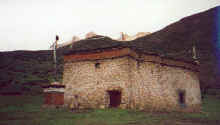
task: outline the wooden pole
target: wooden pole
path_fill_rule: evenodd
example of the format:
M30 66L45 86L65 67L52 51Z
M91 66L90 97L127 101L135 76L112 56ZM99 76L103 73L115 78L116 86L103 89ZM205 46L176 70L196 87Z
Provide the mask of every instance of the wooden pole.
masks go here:
M60 36L56 35L56 40L54 44L53 51L54 49L53 53L54 57L54 68L55 74L54 72L55 76L55 80L57 80L57 59L56 55L57 43L59 39L59 37Z
M198 57L196 49L196 44L194 44L192 50L193 48L192 52L193 54L193 58L198 65L199 63Z

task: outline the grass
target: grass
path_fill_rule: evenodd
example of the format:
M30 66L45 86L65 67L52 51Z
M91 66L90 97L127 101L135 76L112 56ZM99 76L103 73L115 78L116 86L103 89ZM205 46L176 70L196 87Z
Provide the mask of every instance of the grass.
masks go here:
M176 112L170 113L153 113L137 111L132 110L114 109L98 109L79 111L73 112L68 109L64 108L42 108L43 100L43 96L41 95L34 96L28 95L24 95L20 96L0 96L1 103L0 104L0 125L16 125L20 124L25 125L153 125L158 124L156 125L168 124L172 125L173 124L180 124L185 125L186 123L191 125L192 124L212 124L216 125L220 123L219 116L220 118L220 99L218 99L214 96L210 96L206 97L203 103L203 108L202 113L180 113Z

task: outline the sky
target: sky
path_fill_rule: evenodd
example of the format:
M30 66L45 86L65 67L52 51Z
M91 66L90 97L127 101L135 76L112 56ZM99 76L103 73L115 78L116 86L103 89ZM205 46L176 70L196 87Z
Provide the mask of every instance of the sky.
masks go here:
M220 0L0 0L0 51L29 50L44 50L49 48L55 40L55 36L59 35L60 39L60 43L71 40L73 36L77 36L84 38L85 34L91 31L101 35L109 36L113 38L117 38L120 36L120 32L124 32L131 36L139 32L155 32L187 16L201 12L220 5Z

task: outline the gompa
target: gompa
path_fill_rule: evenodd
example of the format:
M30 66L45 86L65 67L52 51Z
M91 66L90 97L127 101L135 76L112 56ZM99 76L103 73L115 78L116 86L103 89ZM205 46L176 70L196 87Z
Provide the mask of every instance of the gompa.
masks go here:
M198 75L198 65L193 61L189 61L160 54L159 53L135 46L135 43L115 41L110 38L102 36L94 36L94 37L78 41L71 46L64 56L64 62L63 85L65 85L64 100L65 106L69 106L72 108L82 109L89 108L111 108L134 109L150 111L175 111L196 112L200 111L201 103L201 97L199 80Z

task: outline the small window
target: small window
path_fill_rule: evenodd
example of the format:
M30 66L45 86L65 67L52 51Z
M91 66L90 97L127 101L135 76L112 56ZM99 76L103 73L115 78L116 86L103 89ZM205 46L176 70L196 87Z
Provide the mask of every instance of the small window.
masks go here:
M185 107L185 91L179 91L178 94L179 101L178 99L180 105L183 107Z
M95 63L95 68L100 68L100 63Z
M75 98L78 99L78 95L75 95Z

